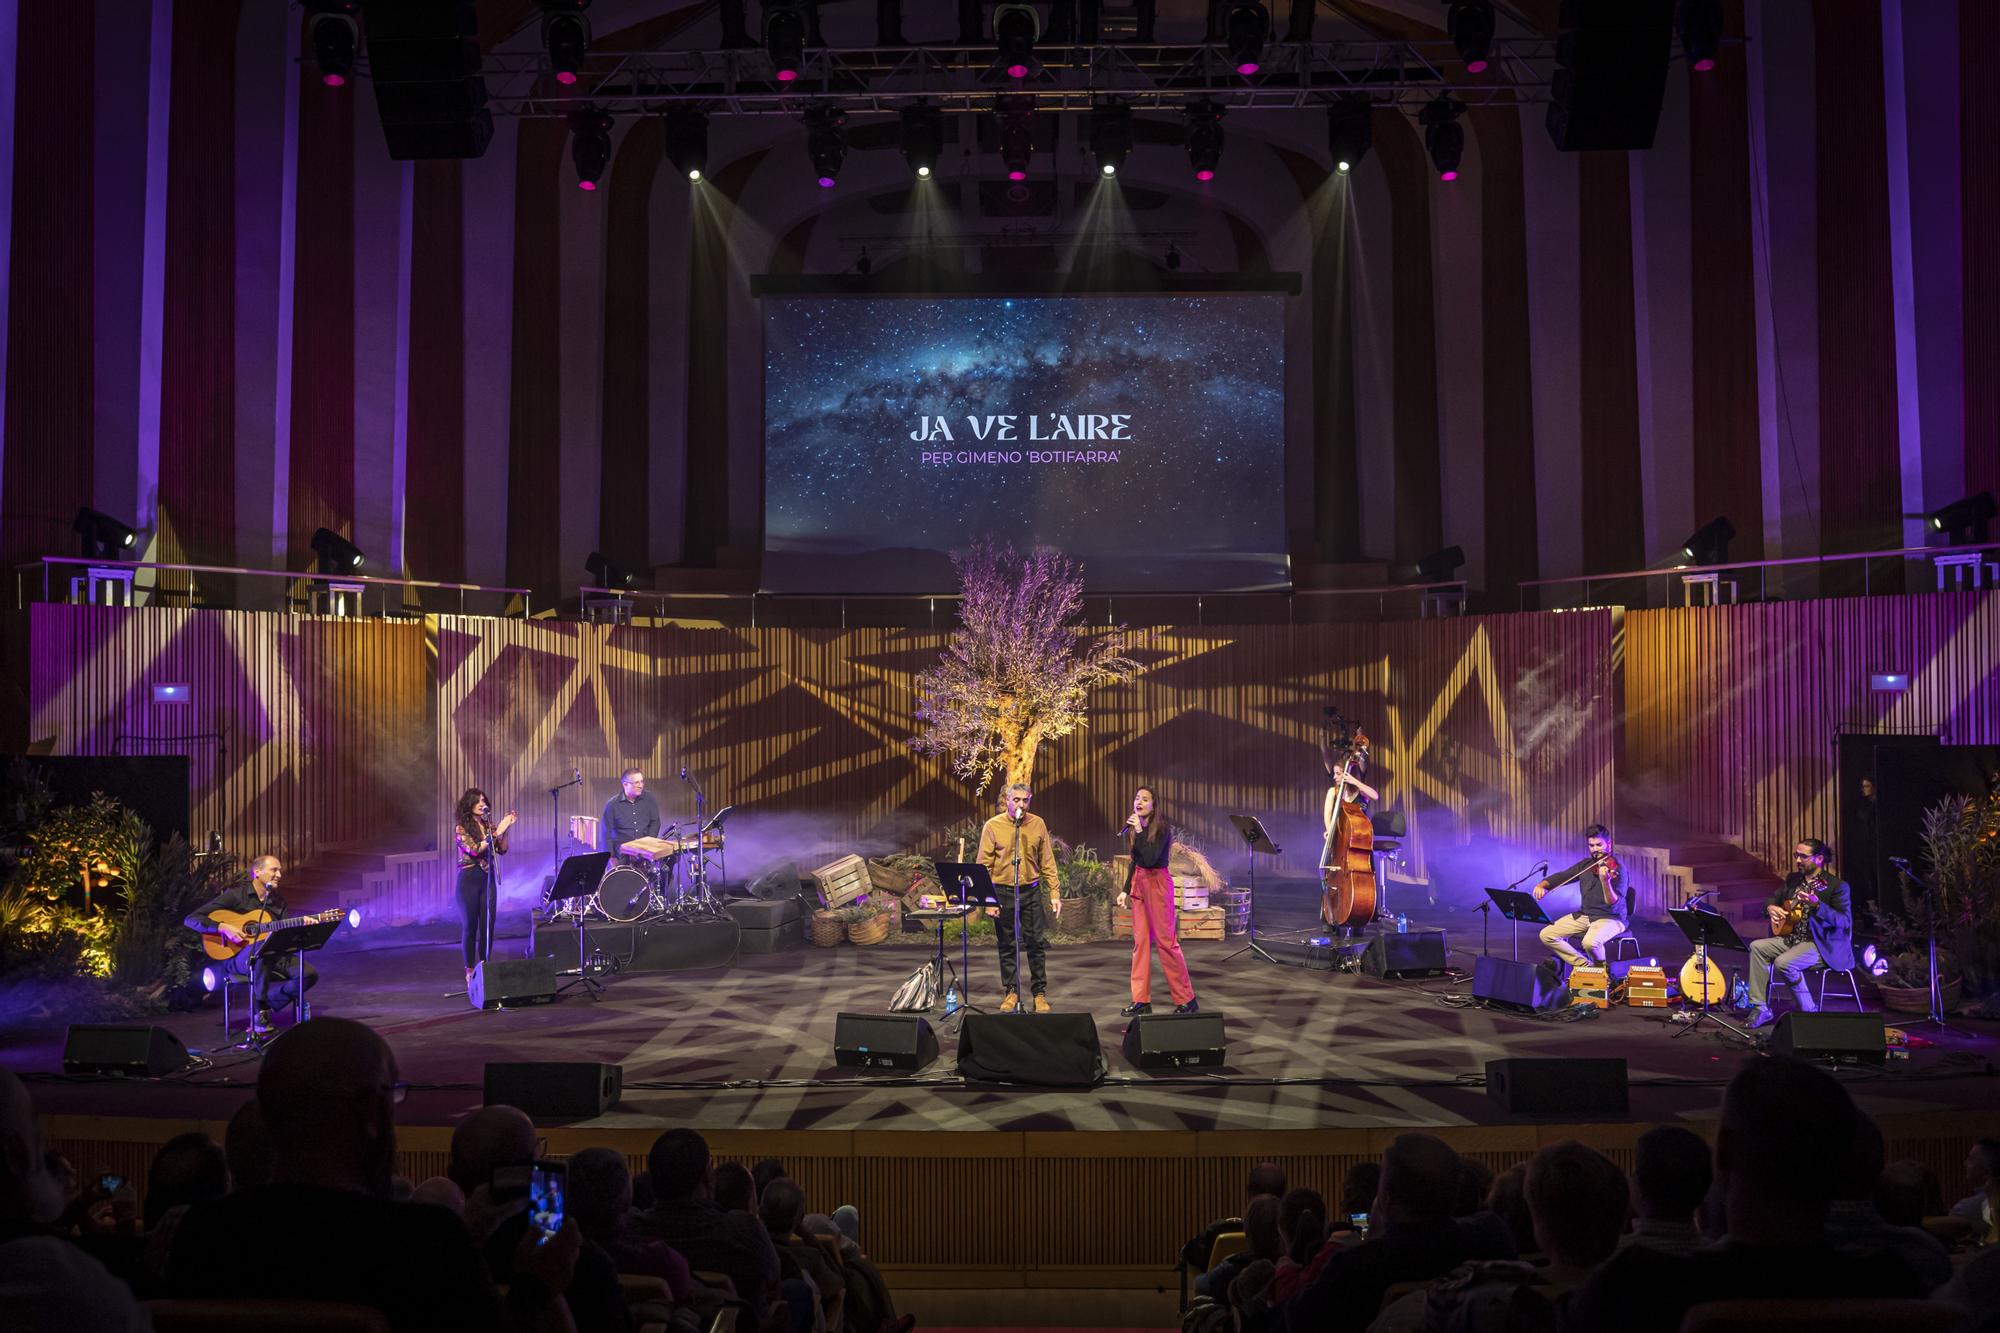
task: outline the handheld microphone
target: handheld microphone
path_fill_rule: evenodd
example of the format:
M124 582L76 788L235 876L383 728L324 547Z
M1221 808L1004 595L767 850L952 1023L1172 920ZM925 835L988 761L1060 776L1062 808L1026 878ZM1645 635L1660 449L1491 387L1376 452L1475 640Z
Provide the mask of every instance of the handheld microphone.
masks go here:
M582 781L580 766L573 769L573 782L579 785Z
M1886 858L1890 863L1899 867L1906 868L1909 863L1907 858L1898 856L1890 856Z
M679 772L679 776L682 781L687 781L688 772L686 766L682 765Z

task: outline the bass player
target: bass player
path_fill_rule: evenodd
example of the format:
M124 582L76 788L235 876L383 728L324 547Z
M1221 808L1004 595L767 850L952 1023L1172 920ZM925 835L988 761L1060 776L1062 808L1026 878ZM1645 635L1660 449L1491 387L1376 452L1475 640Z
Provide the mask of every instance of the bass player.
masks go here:
M214 920L216 913L246 914L267 911L274 920L285 918L285 903L276 889L284 869L278 857L265 853L250 864L248 881L235 885L184 918L187 928L232 946L244 946L246 939L242 932L230 924ZM291 955L266 955L255 948L244 948L218 969L250 978L253 1000L252 1032L260 1034L271 1030L274 987L278 1007L292 1002L303 990L310 990L319 977L310 963L303 963L303 984L292 973L295 960Z

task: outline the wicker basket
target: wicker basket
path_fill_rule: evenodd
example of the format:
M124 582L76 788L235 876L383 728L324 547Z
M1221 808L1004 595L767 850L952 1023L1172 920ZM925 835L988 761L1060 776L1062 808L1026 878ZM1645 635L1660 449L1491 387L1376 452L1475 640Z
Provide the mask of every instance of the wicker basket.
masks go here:
M888 892L899 896L909 891L913 877L910 873L885 864L875 859L871 859L865 864L872 892Z
M867 917L848 926L846 932L847 940L858 946L867 946L879 944L887 938L890 932L891 917L885 913Z
M812 913L809 925L809 933L812 944L821 947L831 947L840 944L845 936L844 924L833 911L822 910Z

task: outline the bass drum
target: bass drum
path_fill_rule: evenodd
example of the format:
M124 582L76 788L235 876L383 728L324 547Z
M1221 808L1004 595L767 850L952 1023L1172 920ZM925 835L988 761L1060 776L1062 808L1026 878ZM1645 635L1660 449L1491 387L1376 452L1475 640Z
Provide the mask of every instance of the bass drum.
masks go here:
M643 871L630 866L617 866L609 871L599 885L598 900L600 909L607 918L615 922L628 923L638 920L650 911L653 893L653 882Z

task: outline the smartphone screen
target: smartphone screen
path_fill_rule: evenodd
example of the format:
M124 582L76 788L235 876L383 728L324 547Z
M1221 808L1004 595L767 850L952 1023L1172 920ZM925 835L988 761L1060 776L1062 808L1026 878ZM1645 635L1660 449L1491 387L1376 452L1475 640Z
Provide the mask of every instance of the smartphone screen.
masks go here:
M1364 1212L1350 1213L1350 1224L1352 1229L1365 1237L1368 1229L1369 1214Z
M530 1222L544 1243L560 1229L563 1223L566 1168L563 1164L538 1162L533 1166L529 1189L529 1210Z
M100 1176L98 1183L99 1190L106 1194L116 1193L126 1183L123 1176L107 1173Z

